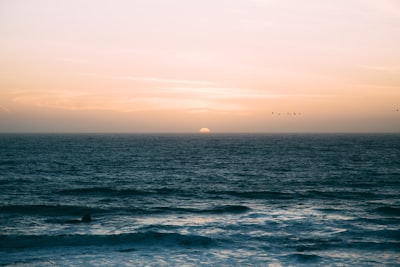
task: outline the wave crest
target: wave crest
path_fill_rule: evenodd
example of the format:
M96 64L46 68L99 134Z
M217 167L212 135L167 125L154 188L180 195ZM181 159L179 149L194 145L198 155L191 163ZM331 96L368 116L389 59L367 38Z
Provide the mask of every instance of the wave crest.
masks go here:
M0 249L20 249L58 247L104 246L105 245L116 246L120 245L145 246L182 247L209 247L217 244L217 240L208 237L195 235L184 235L176 233L166 233L151 231L144 232L130 233L125 234L103 235L28 235L0 235Z

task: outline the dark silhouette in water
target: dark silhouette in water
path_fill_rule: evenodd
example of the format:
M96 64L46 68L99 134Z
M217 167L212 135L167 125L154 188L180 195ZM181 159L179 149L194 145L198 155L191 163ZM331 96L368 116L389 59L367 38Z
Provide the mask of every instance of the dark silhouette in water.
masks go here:
M88 223L92 221L91 216L91 214L89 213L87 214L85 214L82 218L81 220L69 220L64 223Z

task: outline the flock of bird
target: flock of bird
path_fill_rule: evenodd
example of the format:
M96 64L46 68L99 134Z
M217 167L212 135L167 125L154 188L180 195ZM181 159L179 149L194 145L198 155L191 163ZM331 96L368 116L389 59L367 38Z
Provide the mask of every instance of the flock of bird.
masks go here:
M277 116L285 115L288 116L301 116L302 114L303 113L297 112L288 112L284 113L278 112L273 112L270 114ZM396 112L399 112L399 109L396 109Z
M272 112L272 115L281 116L281 115L292 116L301 116L302 114L303 113L297 112L288 112L284 113L276 112Z

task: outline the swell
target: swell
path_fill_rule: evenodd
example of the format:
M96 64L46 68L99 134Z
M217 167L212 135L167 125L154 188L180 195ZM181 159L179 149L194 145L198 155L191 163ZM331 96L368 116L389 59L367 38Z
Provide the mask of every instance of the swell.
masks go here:
M155 209L159 211L161 212L188 213L196 213L215 214L234 213L232 214L239 213L245 213L251 210L249 207L241 205L220 205L222 206L217 206L209 208L202 209L190 208L180 208L160 207Z
M224 191L220 192L214 191L209 191L208 194L221 195L227 195L239 198L254 199L279 200L304 199L342 199L346 200L355 199L365 199L369 200L380 197L376 194L371 192L364 192L342 191L332 191L316 190L312 190L304 191L293 191L289 192L281 191L283 192L275 191Z
M375 212L382 215L389 216L393 216L397 217L400 216L400 208L396 207L387 206L384 206L377 208L373 210Z
M145 189L141 190L129 188L130 189L116 189L108 187L85 187L83 188L77 188L61 190L54 192L61 195L70 195L72 196L85 194L91 196L100 196L104 197L107 196L126 197L138 195L146 196L147 195L175 195L178 193L186 193L174 188L159 188Z
M352 199L367 199L369 200L381 197L380 195L368 190L362 191L352 191L318 190L314 189L305 191L269 191L265 190L249 191L234 190L226 191L216 191L212 190L208 191L201 191L196 192L173 188L169 188L165 187L161 188L135 189L131 188L125 189L118 189L107 187L85 187L81 188L77 188L60 190L55 192L60 195L79 196L83 194L87 196L114 197L125 197L158 195L162 196L177 195L182 195L195 197L199 194L203 194L205 193L212 196L227 196L239 198L254 199L281 200L300 199L298 198L308 199L312 198L331 199L343 199L347 200Z
M279 192L269 191L223 191L221 192L213 191L208 192L211 194L216 194L220 195L222 194L236 197L240 198L255 199L290 199L294 198L294 195L290 193Z
M323 258L320 256L313 254L298 253L294 253L287 256L285 257L288 257L300 264L310 264L314 265L320 262Z
M151 215L152 214L169 214L173 213L184 214L234 214L245 213L251 211L251 208L243 205L219 205L221 206L216 206L202 209L198 208L171 207L156 207L150 208L146 210L138 208L127 208L126 211L133 213L147 214Z
M96 214L112 213L115 214L123 213L145 215L160 214L181 213L204 214L220 214L229 213L233 214L240 213L245 213L251 210L249 207L241 205L224 205L211 207L202 209L192 208L170 207L149 207L145 208L129 206L123 207L115 207L106 209L82 206L54 205L8 205L4 206L0 206L0 213L5 214L12 214L56 217L61 216L63 217L68 216L81 216L87 213Z
M172 246L185 247L207 247L217 245L218 240L203 236L195 235L184 235L176 233L166 233L151 231L144 232L142 232L123 234L105 235L21 235L0 235L0 248L5 249L18 249L43 248L72 247L95 246L115 246L122 245L145 246L164 246L168 247Z
M99 208L88 207L82 206L55 205L7 205L0 207L0 213L18 214L35 215L55 216L62 215L81 215L87 213L97 213L104 212L104 210Z
M57 193L61 195L77 195L86 194L90 195L113 196L122 196L139 195L143 195L150 194L148 193L150 192L133 189L113 189L109 187L90 187L86 188L78 188L61 190L56 192Z
M342 199L346 200L359 199L365 199L370 200L378 197L378 195L374 193L368 191L364 192L363 191L359 192L349 191L328 191L310 190L301 195L306 198L317 198Z

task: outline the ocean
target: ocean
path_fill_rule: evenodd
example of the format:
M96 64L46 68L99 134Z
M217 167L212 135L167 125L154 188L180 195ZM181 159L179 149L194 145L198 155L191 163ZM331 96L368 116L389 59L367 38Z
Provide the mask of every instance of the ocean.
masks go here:
M140 134L0 134L0 265L5 266L400 266L400 134ZM80 220L85 214L90 214L91 220Z

